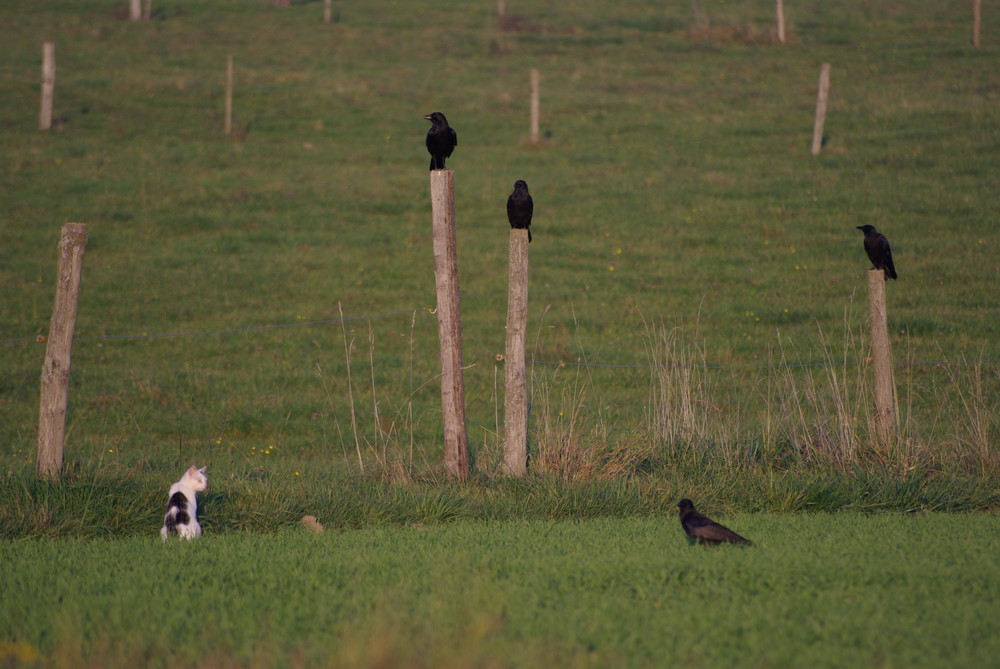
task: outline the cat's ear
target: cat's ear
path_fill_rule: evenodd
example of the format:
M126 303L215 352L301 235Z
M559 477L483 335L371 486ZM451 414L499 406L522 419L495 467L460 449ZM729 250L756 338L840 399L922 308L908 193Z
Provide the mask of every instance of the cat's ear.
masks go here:
M192 466L187 470L186 475L191 476L193 476L197 474L199 470L194 466Z
M207 474L206 473L207 467L208 466L197 469L197 472L203 475Z

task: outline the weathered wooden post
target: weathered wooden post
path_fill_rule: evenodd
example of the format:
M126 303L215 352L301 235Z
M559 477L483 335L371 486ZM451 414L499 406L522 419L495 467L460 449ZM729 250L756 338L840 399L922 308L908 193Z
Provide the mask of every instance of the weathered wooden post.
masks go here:
M233 87L234 86L233 61L233 55L227 57L226 81L225 100L225 109L224 132L227 135L231 134L232 128Z
M41 102L39 120L39 130L51 130L56 67L55 62L55 46L53 42L44 42L43 47L42 79Z
M821 68L815 120L811 151L813 156L819 155L823 141L823 134L827 105L829 87L830 69L831 67L829 63L824 63Z
M877 440L883 445L888 445L896 434L896 405L890 346L888 332L884 270L878 269L867 270L868 296L872 349L875 401L875 412L874 425Z
M71 358L71 350L77 312L83 257L87 242L87 227L81 223L67 223L62 227L59 244L60 255L55 300L47 343L46 355L41 376L41 388L38 443L36 459L36 473L39 477L54 480L59 478L62 466Z
M142 17L144 21L148 21L151 19L152 5L152 0L145 0L143 10L143 15Z
M540 120L540 104L539 97L540 79L538 69L532 68L530 72L531 89L530 106L530 115L531 119L530 123L531 141L536 144L539 140Z
M783 4L783 0L776 0L777 28L777 34L779 42L782 44L786 44L785 25L785 20Z
M505 0L497 0L497 16L499 21L502 26L506 16L505 7Z
M454 197L454 170L430 170L430 179L433 225L433 245L442 372L441 385L444 438L445 464L448 476L466 481L469 473L469 457L465 417L460 295L458 276Z
M332 17L332 0L324 0L323 24L327 24L331 23Z
M528 461L527 446L527 424L528 418L526 384L525 359L528 283L528 230L511 228L510 232L509 253L509 292L504 365L505 381L505 456L504 469L507 474L518 476L526 474Z
M981 14L981 0L973 0L973 24L972 45L978 48L980 44Z
M141 0L130 0L130 11L129 13L131 21L141 21L142 15Z

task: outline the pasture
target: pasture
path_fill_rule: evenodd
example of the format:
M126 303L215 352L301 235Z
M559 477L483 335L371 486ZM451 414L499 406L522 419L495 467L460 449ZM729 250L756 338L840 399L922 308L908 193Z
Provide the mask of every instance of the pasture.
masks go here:
M505 3L509 21L499 24L494 3L334 1L334 21L325 26L320 1L155 0L151 21L129 22L125 1L7 0L0 9L5 43L0 63L0 553L0 661L14 666L599 666L983 666L997 656L997 510L1000 506L1000 346L998 342L1000 167L1000 15L986 8L981 47L970 46L971 12L965 2L788 2L788 44L775 42L773 1ZM473 479L461 485L444 477L425 113L444 111L460 137L454 156L467 415ZM39 382L52 304L59 228L72 220L90 230L73 354L63 478L54 484L34 479ZM535 201L529 295L529 477L501 478L508 223L503 206L516 178L528 181ZM889 236L900 278L886 285L900 423L897 440L875 443L861 223ZM191 545L155 541L168 486L190 465L208 466L209 486L199 506L206 536ZM755 551L687 547L671 508L681 496L738 527L762 545ZM56 43L55 127L37 130L42 42ZM809 154L818 75L832 64L823 151ZM541 78L541 140L529 140L529 71ZM233 132L222 132L227 56L235 69ZM303 514L315 514L328 531L312 536L296 525Z
M841 513L796 515L741 514L724 519L759 542L758 548L688 546L674 517L590 520L581 522L525 521L377 527L316 535L293 529L270 535L244 533L164 545L150 537L115 540L4 542L0 548L3 563L0 658L42 658L41 666L255 667L300 666L338 667L755 666L812 667L979 667L991 665L1000 651L1000 578L995 557L1000 547L1000 525L995 514L868 515Z

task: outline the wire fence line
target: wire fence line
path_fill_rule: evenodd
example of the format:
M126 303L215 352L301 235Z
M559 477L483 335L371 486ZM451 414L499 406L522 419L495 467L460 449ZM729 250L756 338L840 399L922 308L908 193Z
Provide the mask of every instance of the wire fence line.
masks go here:
M367 315L279 324L199 331L167 333L150 333L111 335L75 335L73 340L107 340L158 339L255 332L296 327L314 326L363 320L371 320L415 313L419 309L408 309L398 311ZM670 365L596 363L577 361L555 361L530 359L529 364L564 367L576 367L600 369L652 370L661 369L745 370L838 367L859 365L859 361L767 364L745 364L723 365L706 364ZM904 361L892 363L897 367L914 366L971 365L999 365L1000 360L979 360ZM0 339L0 343L44 342L46 338L42 335L32 335L16 338Z

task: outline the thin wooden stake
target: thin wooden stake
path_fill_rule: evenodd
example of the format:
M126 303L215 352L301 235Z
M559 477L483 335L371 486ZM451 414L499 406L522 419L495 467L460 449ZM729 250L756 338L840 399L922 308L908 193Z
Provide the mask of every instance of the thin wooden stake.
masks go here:
M143 10L143 20L148 22L151 18L152 6L152 0L145 0Z
M130 21L141 21L142 15L141 0L130 0Z
M229 55L227 58L226 83L225 100L225 109L224 132L227 135L231 134L232 130L233 87L234 85L233 62L233 56Z
M530 73L531 87L530 112L531 118L531 125L530 129L531 135L531 141L536 144L539 140L540 122L540 106L539 97L540 79L538 69L532 68Z
M504 19L506 15L505 8L505 0L497 0L497 16L502 25Z
M332 0L324 0L324 4L323 21L324 24L330 24L332 19Z
M55 300L47 343L46 355L41 375L41 383L38 446L36 458L36 473L40 477L52 480L58 479L62 468L69 381L71 364L71 349L77 313L83 258L87 242L87 227L81 223L67 223L62 227L59 244L60 255Z
M55 44L47 41L43 46L42 80L41 101L39 119L39 130L51 130L56 68L55 59Z
M981 0L973 0L973 26L972 45L977 48L980 46L981 13Z
M433 224L433 245L442 372L441 381L445 465L448 476L465 481L469 473L469 457L465 417L464 380L462 357L461 310L457 263L457 251L455 227L454 190L454 170L431 170L430 178Z
M778 39L781 44L786 44L785 26L784 5L783 0L776 0L777 27Z
M526 473L528 461L527 446L527 423L528 419L525 364L525 351L528 289L528 231L524 229L511 229L509 247L509 292L504 365L505 375L505 458L504 469L508 475L520 476Z
M822 147L823 141L823 135L827 106L829 88L830 72L831 67L829 63L824 63L821 68L821 72L819 82L819 88L813 134L811 151L813 156L818 156Z
M876 437L882 446L890 444L896 433L896 412L895 389L892 371L892 363L888 331L884 271L880 269L873 269L867 271L867 276L874 379L875 405L875 413L874 424Z

